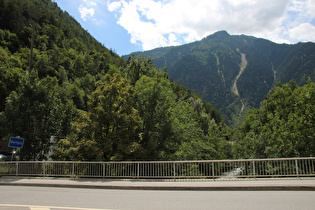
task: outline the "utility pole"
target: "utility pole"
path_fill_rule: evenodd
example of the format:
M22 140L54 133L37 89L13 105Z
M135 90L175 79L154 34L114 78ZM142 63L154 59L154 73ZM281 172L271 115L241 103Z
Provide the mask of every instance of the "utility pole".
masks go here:
M32 35L30 40L31 44L30 54L29 59L29 74L31 74L32 69L33 53L34 42L35 30L35 25L34 23L29 25L32 27Z

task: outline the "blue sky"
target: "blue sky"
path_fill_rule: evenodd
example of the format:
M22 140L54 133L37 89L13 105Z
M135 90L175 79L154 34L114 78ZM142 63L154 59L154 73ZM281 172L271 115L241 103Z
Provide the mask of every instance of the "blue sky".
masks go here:
M160 47L184 44L199 40L219 30L225 30L232 34L242 34L265 38L278 43L293 43L309 41L315 42L315 0L54 0L62 10L66 11L80 23L82 27L88 31L91 35L108 48L113 50L120 55L125 55L137 51L148 50Z

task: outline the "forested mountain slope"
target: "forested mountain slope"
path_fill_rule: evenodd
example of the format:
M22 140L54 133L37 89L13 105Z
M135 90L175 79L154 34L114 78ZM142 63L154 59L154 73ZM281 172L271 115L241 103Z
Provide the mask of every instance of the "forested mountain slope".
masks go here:
M30 1L12 0L0 0L0 63L2 67L1 73L3 85L0 86L0 111L4 110L5 99L18 85L18 76L23 72L35 70L40 78L51 77L57 77L60 84L65 83L70 90L75 104L78 108L85 109L86 107L87 94L91 93L95 88L94 82L109 71L114 71L125 63L119 56L108 49L98 42L73 19L68 13L61 11L57 5L49 0L34 0ZM33 56L30 55L32 40L33 42ZM30 64L30 56L32 59L32 63Z
M231 156L231 147L228 143L230 129L223 123L216 107L206 102L185 87L171 82L167 73L156 68L150 59L132 57L128 62L98 42L73 19L68 13L61 11L57 4L49 0L0 0L0 141L8 141L10 136L19 136L24 139L23 148L17 152L21 160L45 160L52 158L56 160L84 160L88 161L131 160L171 160L206 159L225 159ZM47 151L57 147L52 157ZM9 149L0 148L0 151Z
M175 81L185 84L187 88L199 94L205 100L217 106L224 117L225 122L232 126L237 127L241 122L241 117L250 109L259 106L264 97L274 87L277 82L286 83L293 79L299 85L305 84L309 76L314 82L315 74L315 43L300 43L293 45L281 44L277 44L267 40L243 35L230 35L225 31L220 31L203 39L203 40L181 46L161 48L143 52L137 52L134 54L154 58L153 62L157 67L161 69L166 66L169 74ZM241 68L243 54L247 64L243 72L239 75ZM234 87L235 83L237 86L237 92Z

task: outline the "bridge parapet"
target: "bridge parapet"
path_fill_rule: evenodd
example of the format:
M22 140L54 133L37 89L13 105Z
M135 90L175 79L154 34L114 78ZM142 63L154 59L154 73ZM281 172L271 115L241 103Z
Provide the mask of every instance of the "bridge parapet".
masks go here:
M131 161L109 162L85 162L63 161L22 161L0 162L0 175L19 176L57 177L75 177L108 178L148 179L176 179L191 178L214 179L258 178L274 178L297 177L315 177L315 158L282 158L280 159L252 159L230 160L212 160L190 161Z

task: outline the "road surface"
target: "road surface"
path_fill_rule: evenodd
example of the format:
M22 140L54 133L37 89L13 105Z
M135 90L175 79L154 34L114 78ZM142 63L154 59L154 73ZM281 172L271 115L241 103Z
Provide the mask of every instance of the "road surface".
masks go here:
M102 209L135 209L139 210L144 209L224 209L242 210L247 209L286 209L313 210L315 205L315 191L161 191L139 190L115 190L101 189L67 188L29 187L21 186L0 186L0 210L46 210L65 209L69 210Z

